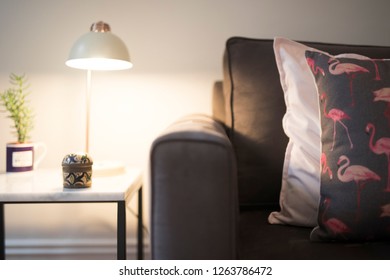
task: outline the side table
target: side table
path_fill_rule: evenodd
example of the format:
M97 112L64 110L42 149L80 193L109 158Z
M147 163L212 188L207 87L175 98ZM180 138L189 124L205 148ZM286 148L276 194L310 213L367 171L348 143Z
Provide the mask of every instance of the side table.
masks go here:
M139 169L126 168L126 171L122 174L114 176L100 177L93 177L92 187L83 189L65 189L62 185L62 169L40 169L26 173L12 173L0 174L0 259L5 259L5 229L4 206L7 204L23 204L40 203L44 204L57 203L117 203L117 259L126 259L126 205L135 194L138 194L137 250L138 249L137 255L138 259L143 259L143 228L142 205L142 175Z

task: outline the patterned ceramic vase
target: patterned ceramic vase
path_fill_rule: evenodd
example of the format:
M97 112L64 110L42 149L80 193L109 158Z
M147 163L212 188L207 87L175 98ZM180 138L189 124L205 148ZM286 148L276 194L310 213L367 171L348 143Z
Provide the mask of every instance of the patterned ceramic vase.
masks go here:
M64 188L87 188L91 187L92 183L92 168L93 160L87 154L83 153L72 153L67 155L63 159L62 163L63 175L63 184Z

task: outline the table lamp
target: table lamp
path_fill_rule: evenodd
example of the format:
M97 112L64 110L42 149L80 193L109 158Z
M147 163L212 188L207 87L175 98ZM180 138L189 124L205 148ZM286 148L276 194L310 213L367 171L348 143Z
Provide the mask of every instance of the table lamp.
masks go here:
M80 69L87 70L86 97L86 129L85 152L89 154L89 141L90 119L91 87L91 74L92 70L101 70L105 71L118 70L123 70L131 68L132 66L130 59L129 53L123 41L117 36L110 32L110 26L106 23L99 21L99 22L92 24L89 32L81 36L74 44L71 49L68 59L65 64L70 67Z

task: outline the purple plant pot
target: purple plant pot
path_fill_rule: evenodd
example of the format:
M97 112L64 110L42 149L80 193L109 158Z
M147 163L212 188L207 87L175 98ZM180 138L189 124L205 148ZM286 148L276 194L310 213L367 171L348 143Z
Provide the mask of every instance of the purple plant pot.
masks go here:
M42 143L8 143L6 149L6 172L21 172L32 171L44 157L46 153L46 146ZM41 155L37 159L35 156L35 150L38 146L43 148Z

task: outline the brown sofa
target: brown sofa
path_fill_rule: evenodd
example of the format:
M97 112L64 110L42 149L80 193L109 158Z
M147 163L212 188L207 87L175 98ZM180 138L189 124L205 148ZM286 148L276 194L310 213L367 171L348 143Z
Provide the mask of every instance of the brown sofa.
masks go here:
M177 121L164 131L153 143L150 155L151 179L151 245L152 259L390 259L390 245L385 242L312 242L309 238L312 227L284 225L271 225L268 221L269 212L279 210L279 200L283 163L288 139L282 127L282 121L286 108L273 50L273 40L265 40L235 37L227 41L223 59L223 69L224 79L215 83L213 94L213 116L191 115ZM310 43L304 42L309 46L334 54L343 53L358 53L373 58L390 57L390 47L359 46L336 44Z

